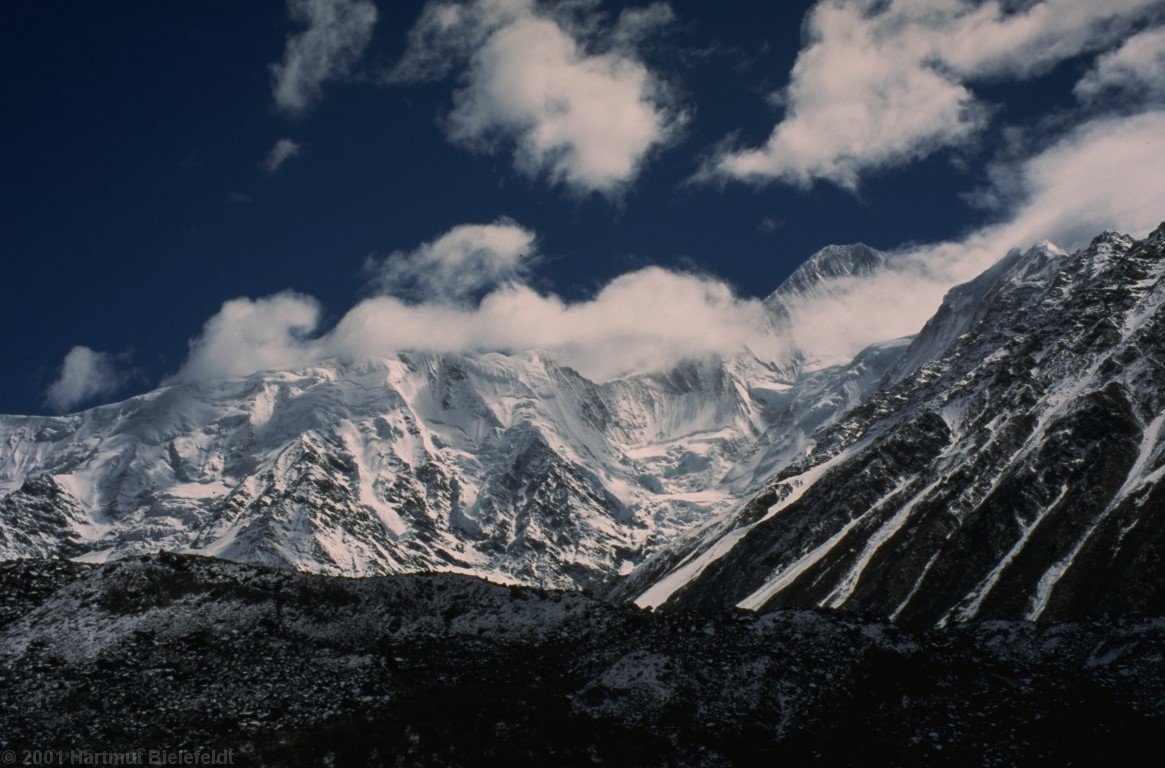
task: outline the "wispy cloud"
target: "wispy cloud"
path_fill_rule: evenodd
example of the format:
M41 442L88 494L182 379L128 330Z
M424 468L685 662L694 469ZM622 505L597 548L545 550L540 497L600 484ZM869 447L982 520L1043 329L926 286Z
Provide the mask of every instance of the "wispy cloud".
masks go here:
M280 138L273 146L260 165L269 173L275 173L290 159L301 154L302 148L299 143L289 138Z
M1098 118L1074 129L1031 157L997 164L993 175L1000 220L951 241L899 249L890 259L896 266L868 279L838 281L833 296L804 303L792 312L792 344L825 363L847 360L869 343L916 333L937 309L946 290L977 275L1014 248L1027 248L1045 238L1072 252L1098 233L1111 229L1143 237L1161 223L1165 193L1165 111L1154 111L1130 117L1112 116Z
M126 364L125 356L96 351L84 346L75 346L66 354L57 377L49 386L46 392L46 404L55 411L65 412L94 399L115 393L126 381L129 374Z
M804 187L823 179L847 188L857 187L863 175L922 158L940 149L968 142L988 124L989 108L970 89L976 82L1027 79L1043 73L1061 61L1083 53L1100 50L1121 40L1147 19L1160 17L1165 7L1159 0L1109 0L1095 3L1076 0L1038 0L1022 3L962 0L855 0L845 3L821 0L807 16L805 40L786 87L771 98L785 113L765 143L758 147L727 147L718 152L703 171L703 178L737 179L761 184L777 180Z
M784 219L779 219L769 216L765 216L760 222L757 228L758 232L766 235L770 235L781 229L786 223Z
M369 259L365 266L375 290L409 300L458 303L479 297L481 293L505 283L518 281L527 274L535 258L535 234L504 217L493 224L473 224L457 226L433 241L422 245L410 252L397 251L387 257Z
M646 67L634 48L646 35L671 20L670 7L660 3L635 11L625 11L613 28L604 28L593 13L595 2L578 2L549 6L530 0L476 0L466 3L432 1L427 4L409 36L409 49L389 79L404 82L443 78L453 71L460 72L462 86L454 93L453 107L443 123L449 140L475 151L493 152L503 148L512 151L517 171L531 178L543 177L578 192L617 195L637 176L651 151L669 142L683 119L663 81Z
M1075 89L1076 96L1085 101L1093 101L1106 96L1118 97L1141 102L1165 100L1165 26L1147 30L1131 37L1123 43L1119 49L1102 55L1086 75L1080 80Z
M288 12L292 20L307 27L301 31L288 37L282 61L271 66L273 78L273 97L280 109L290 113L301 113L321 97L325 82L346 77L363 53L371 39L377 16L377 8L368 0L288 0Z

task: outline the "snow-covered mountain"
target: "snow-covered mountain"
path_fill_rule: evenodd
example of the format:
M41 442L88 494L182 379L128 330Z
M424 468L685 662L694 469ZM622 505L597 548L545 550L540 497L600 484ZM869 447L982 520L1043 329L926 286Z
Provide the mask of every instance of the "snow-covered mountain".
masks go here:
M791 309L798 303L816 298L836 296L847 278L859 279L873 275L888 264L888 257L863 243L848 245L830 245L816 252L798 267L764 302L779 324L788 321Z
M933 625L974 618L1046 619L1165 610L1165 455L1162 430L1165 419L1165 224L1143 242L1108 232L1071 257L1048 243L1011 254L975 280L954 290L889 372L876 395L819 436L805 458L777 472L762 493L644 564L620 589L642 605L725 606L762 610L784 606L823 607L873 613L907 622Z
M267 372L235 380L174 385L119 403L61 417L0 416L0 558L62 556L94 561L166 549L330 573L356 575L405 571L455 571L539 586L586 587L626 573L687 530L723 515L812 445L812 434L867 398L904 349L899 342L873 348L849 365L801 372L799 360L763 361L750 357L690 361L672 370L596 384L541 354L403 355L392 359L357 362L334 361L304 370ZM828 249L808 260L775 295L805 297L873 257L862 247Z
M544 586L585 586L629 570L686 529L724 512L756 484L755 466L785 463L802 448L805 434L859 401L875 376L819 373L796 385L754 360L692 362L664 374L638 376L598 385L540 355L413 356L356 364L335 363L299 371L264 373L240 380L172 386L122 402L63 417L0 417L0 552L5 558L58 555L96 561L163 548L344 575L443 569Z
M298 371L264 373L240 380L175 386L64 418L4 418L0 478L6 492L0 537L8 557L56 553L101 559L163 548L345 574L448 569L540 584L582 584L631 567L656 540L723 508L732 495L715 482L751 451L764 425L748 392L749 372L711 363L599 387L543 357L405 355L397 359L357 364L336 363Z
M62 417L0 417L0 557L62 556L94 561L167 549L335 574L450 571L539 586L594 587L617 581L609 594L647 606L830 607L930 625L977 617L1052 618L1165 609L1165 485L1163 337L1165 230L1139 242L1109 232L1071 257L1048 243L1009 255L975 280L954 289L918 336L873 345L844 366L806 368L802 357L770 362L748 357L691 361L669 371L595 383L541 354L406 355L374 361L333 361L303 370L261 373L244 379L176 385L121 402ZM776 333L790 321L789 307L879 271L888 259L865 246L823 248L767 300Z

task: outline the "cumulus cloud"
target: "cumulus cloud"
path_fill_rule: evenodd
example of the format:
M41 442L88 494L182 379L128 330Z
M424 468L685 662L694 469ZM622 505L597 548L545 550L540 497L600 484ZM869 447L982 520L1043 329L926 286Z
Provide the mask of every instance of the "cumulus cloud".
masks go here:
M684 359L751 351L767 359L777 359L783 346L773 334L767 313L759 301L737 297L727 285L708 278L650 268L619 276L591 299L572 303L513 282L490 293L476 306L435 303L411 304L386 295L359 302L332 330L319 334L319 305L303 295L283 294L255 301L240 299L226 303L191 346L190 359L171 380L182 381L239 376L262 370L293 368L331 358L366 359L392 356L405 351L458 352L518 352L538 350L600 382L629 372L661 370Z
M457 69L463 85L454 93L453 107L443 123L449 140L475 151L492 152L505 148L512 151L516 170L531 178L542 177L582 193L618 194L636 177L650 152L669 141L682 120L663 81L645 66L634 47L649 32L670 20L670 8L660 3L635 11L625 11L612 31L602 32L589 1L550 7L531 0L475 0L459 3L430 0L409 36L408 50L390 78L399 82L439 79Z
M323 327L321 307L312 297L292 293L226 302L191 344L189 357L172 382L240 376L263 370L295 368L334 358L369 359L416 351L460 353L542 351L598 381L625 374L665 369L685 359L747 352L780 363L795 349L817 365L844 363L869 344L916 333L937 308L949 287L974 277L1010 251L1048 238L1071 251L1104 229L1116 229L1142 237L1159 224L1165 192L1165 109L1128 117L1112 116L1093 119L1025 158L996 165L991 198L1000 212L1000 219L953 241L900 248L889 255L892 266L871 277L838 280L820 297L790 306L790 324L777 329L760 301L737 296L728 285L709 277L649 268L621 275L588 299L573 302L535 290L521 281L535 235L509 220L460 226L409 252L400 252L372 264L374 286L386 293L361 301L332 326Z
M595 379L605 380L627 373L664 369L684 359L751 351L766 359L782 359L783 342L772 333L772 322L760 301L737 297L729 286L709 277L678 273L653 267L619 276L591 298L575 302L539 292L519 281L536 236L507 219L488 225L462 225L409 253L399 253L376 265L376 286L397 295L376 295L355 305L332 328L322 328L320 304L308 296L288 292L257 300L237 299L226 302L191 344L188 360L170 380L175 382L240 376L263 370L294 368L333 358L363 359L387 357L411 350L456 353L541 351Z
M442 352L519 351L538 350L598 381L628 373L664 369L684 359L743 352L750 349L771 360L779 354L779 342L773 335L767 313L759 301L738 298L727 285L712 279L653 267L618 276L591 299L570 303L552 295L543 295L524 285L511 284L487 295L476 308L452 307L431 304L410 306L388 297L371 299L354 307L323 342L330 353L356 357L390 355L400 351L421 349Z
M792 310L792 344L823 363L842 362L870 343L916 333L937 308L948 289L977 275L1014 248L1026 248L1047 238L1069 251L1082 247L1095 235L1110 228L1143 238L1162 221L1165 211L1165 111L1153 111L1131 117L1106 117L1087 122L1027 159L997 166L993 175L999 208L1012 212L1000 222L980 228L955 241L900 249L890 257L895 266L870 279L838 281L835 296L803 304Z
M367 0L287 0L290 19L307 26L301 31L287 38L282 62L271 65L274 100L281 109L290 113L302 112L321 96L324 82L347 76L370 42L378 14L375 5Z
M1147 19L1159 17L1165 7L1161 0L1109 0L1092 4L1071 0L1037 0L1025 3L965 0L855 0L845 3L821 0L807 16L804 46L798 55L787 87L772 97L785 113L762 147L726 147L715 155L701 175L762 183L778 180L804 187L823 179L854 189L864 174L926 157L940 148L966 143L986 125L989 109L972 91L970 85L989 80L1024 79L1040 75L1063 60L1115 44Z
M68 412L83 403L115 392L125 383L124 360L123 356L97 351L85 346L75 346L65 356L57 378L49 386L46 393L46 404L55 411Z
M507 282L518 280L527 274L536 254L534 233L505 218L491 224L459 225L432 242L423 244L411 252L398 251L385 258L371 258L366 265L374 289L408 299L449 303L461 302L477 297L481 292Z
M1093 101L1103 96L1130 97L1139 101L1165 101L1165 26L1144 31L1128 39L1116 50L1102 55L1075 87L1075 93L1082 101Z
M188 358L177 374L169 378L168 382L227 378L245 375L258 371L293 368L311 359L306 350L311 347L308 338L321 321L321 308L313 298L292 292L285 292L260 299L238 298L225 302L219 312L205 324L200 335L190 343Z
M289 138L282 138L276 142L262 163L262 167L269 173L276 173L288 159L298 156L301 152L302 148L299 143Z

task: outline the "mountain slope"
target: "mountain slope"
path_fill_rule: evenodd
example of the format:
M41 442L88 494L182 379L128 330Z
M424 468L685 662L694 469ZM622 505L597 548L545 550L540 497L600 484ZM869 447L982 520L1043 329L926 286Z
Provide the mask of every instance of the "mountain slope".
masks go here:
M798 303L822 297L838 295L838 284L849 279L861 279L874 274L887 263L887 256L866 245L859 243L850 245L830 245L816 252L798 267L765 301L765 306L779 323L788 321L791 308Z
M722 507L729 495L715 481L747 454L764 424L747 394L748 376L765 374L764 368L733 373L714 360L662 376L598 386L538 355L522 357L409 355L369 364L334 364L296 372L262 374L242 380L177 386L68 417L3 417L0 421L0 482L12 492L0 503L5 557L62 554L98 560L161 548L197 551L234 559L346 574L423 570L461 570L542 585L580 585L630 566L653 539Z
M414 353L368 362L332 361L305 370L265 372L239 380L192 383L169 387L118 403L63 417L0 416L0 558L61 556L96 561L165 549L195 552L237 560L347 575L440 570L477 574L498 580L553 587L588 587L624 574L684 534L756 493L768 476L803 456L818 432L867 398L906 348L902 341L876 345L850 364L805 371L798 355L772 362L749 358L693 360L664 371L597 384L539 354L434 355ZM835 281L868 275L885 258L861 245L827 247L810 258L766 301L777 334L789 318L784 304L831 293Z
M164 549L197 552L236 560L348 575L437 570L479 574L498 580L557 587L585 587L628 571L681 532L722 512L755 489L757 466L784 465L802 450L806 435L862 400L878 378L818 375L796 382L754 359L692 361L665 372L596 384L540 355L410 355L364 363L335 362L300 371L262 373L244 379L173 386L119 403L64 417L0 417L0 532L0 557L66 556L95 561ZM878 377L897 359L883 355Z
M906 338L874 345L860 353L851 363L803 373L795 385L765 394L773 415L755 459L748 465L735 469L734 474L748 477L747 488L761 488L780 470L800 460L814 447L819 436L848 412L862 403L877 389L881 381L900 359L910 341ZM725 513L706 526L695 526L650 558L626 578L615 584L609 595L618 600L634 598L651 586L651 593L638 600L642 607L654 607L662 603L723 551L724 543L714 546L726 533L733 532L727 541L735 541L743 532L735 515ZM660 578L674 570L667 579Z
M1013 253L978 279L954 290L887 377L884 389L826 433L803 460L778 473L764 492L719 523L667 573L633 577L641 604L657 604L662 590L670 605L770 609L782 606L818 606L873 613L921 625L985 617L1043 619L1165 610L1165 449L1161 442L1165 403L1165 335L1160 308L1165 300L1165 227L1141 243L1109 232L1072 257L1045 243L1025 253Z

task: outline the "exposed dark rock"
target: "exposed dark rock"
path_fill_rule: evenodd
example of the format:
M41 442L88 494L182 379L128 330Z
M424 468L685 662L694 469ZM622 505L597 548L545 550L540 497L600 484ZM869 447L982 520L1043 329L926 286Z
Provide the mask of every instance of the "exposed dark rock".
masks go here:
M708 609L740 605L752 608L833 607L923 626L973 618L1081 619L1116 615L1165 613L1165 571L1160 564L1165 509L1161 486L1165 461L1165 312L1165 227L1142 242L1108 232L1073 257L1045 245L1012 254L972 283L954 289L873 397L824 433L805 460L780 472L760 499L700 543L707 550L728 536L741 537L731 550L673 593L671 605ZM640 594L649 586L639 575L634 581ZM657 568L653 580L660 583L669 571ZM766 520L756 507L774 512Z
M942 631L917 632L849 616L810 611L649 613L569 593L497 586L459 575L425 575L347 579L307 575L188 556L162 555L96 567L56 561L17 561L0 568L0 748L117 750L146 747L234 749L239 765L582 765L659 766L940 764L985 765L1110 763L1156 742L1165 719L1165 625L1160 621L1039 625L1021 622L973 622Z

